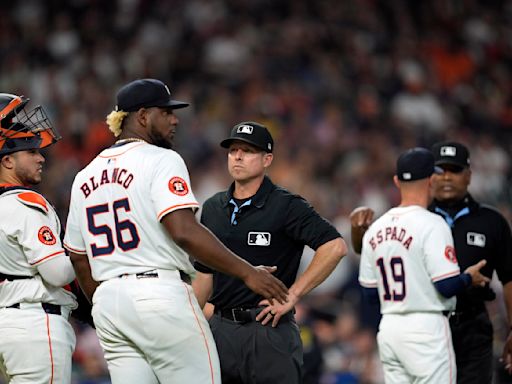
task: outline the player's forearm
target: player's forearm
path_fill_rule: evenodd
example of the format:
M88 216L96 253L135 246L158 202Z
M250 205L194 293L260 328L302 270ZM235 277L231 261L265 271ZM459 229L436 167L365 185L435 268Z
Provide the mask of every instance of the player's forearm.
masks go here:
M214 275L200 272L197 272L195 278L192 282L192 286L196 297L199 304L202 309L211 295L213 288L213 276Z
M468 273L464 273L459 275L448 278L435 282L434 285L436 289L440 294L446 298L449 298L461 293L465 290L471 285L471 277Z
M61 287L69 283L75 279L75 273L72 265L68 256L63 254L52 258L41 264L37 268L39 273L43 279L49 284L57 287Z
M362 244L364 233L366 232L367 228L363 227L352 226L351 229L351 238L352 246L355 252L359 254L361 253L362 249Z
M506 310L507 310L508 320L509 327L512 327L512 281L507 283L503 286L503 293Z
M236 255L227 248L204 226L197 222L193 213L190 209L181 209L170 213L162 218L162 223L176 244L177 244L193 257L198 260L203 264L223 273L228 274L241 279L245 281L248 275L254 272L254 267L247 262Z
M347 247L345 241L341 238L337 238L324 244L317 249L311 262L308 266L305 271L295 282L289 289L290 294L294 295L299 299L308 293L326 279L336 267L342 258L347 252Z
M91 271L89 263L87 256L73 253L70 253L70 258L74 268L76 275L77 280L88 301L92 304L92 297L99 283L95 281L92 277Z
M193 257L202 263L220 272L245 280L248 275L253 272L253 266L233 253L227 248L205 227L198 223L196 227L190 230L189 234L176 242Z

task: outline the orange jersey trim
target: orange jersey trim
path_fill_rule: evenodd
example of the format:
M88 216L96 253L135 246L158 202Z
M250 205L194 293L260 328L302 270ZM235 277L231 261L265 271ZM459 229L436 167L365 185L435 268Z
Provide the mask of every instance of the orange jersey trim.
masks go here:
M124 154L130 150L135 148L141 145L146 144L144 143L138 143L138 144L133 146L129 148L127 148L123 151L114 155L107 156L99 154L98 157L103 158L112 158L120 156Z
M360 285L366 288L377 288L378 286L379 285L375 282L376 283L371 283L363 282L359 281Z
M22 192L17 195L19 199L32 205L36 205L39 206L44 209L45 212L48 212L48 207L45 199L39 194L35 192Z
M86 250L79 250L72 247L71 247L65 243L63 243L63 246L70 251L77 254L83 254L83 255L87 254Z
M49 352L51 368L51 371L50 384L53 384L54 376L54 365L53 352L51 336L50 329L49 319L49 315L45 312L46 318L47 334L48 338Z
M448 273L438 276L437 276L433 278L432 279L433 282L436 282L440 280L444 279L448 277L451 277L456 276L460 274L460 271L455 271L453 272Z
M187 208L194 208L194 207L198 208L199 206L199 204L195 203L188 203L184 204L180 204L169 207L165 209L157 215L158 220L159 220L166 214L173 210Z
M62 251L55 252L33 263L31 263L31 265L35 265L40 263L45 260L52 257L56 256L60 254L64 254L65 252L64 250L60 250Z

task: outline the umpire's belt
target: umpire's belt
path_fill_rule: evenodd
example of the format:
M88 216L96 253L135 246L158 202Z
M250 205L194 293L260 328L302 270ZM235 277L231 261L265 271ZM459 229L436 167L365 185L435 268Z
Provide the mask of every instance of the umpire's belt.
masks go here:
M239 324L244 324L255 321L257 316L265 307L257 307L255 308L233 308L215 309L215 313L222 318L227 319ZM281 317L279 321L281 322L288 321L293 317L293 313L288 312Z
M48 303L16 303L4 308L21 309L26 309L43 308L44 312L48 314L61 315L68 319L70 311L67 307L64 307L59 305Z
M482 306L471 307L465 308L461 310L457 309L458 310L448 312L448 317L451 325L458 325L469 320L475 319L477 316L486 311L485 307L482 303Z
M179 270L172 270L156 269L134 274L124 274L119 276L119 278L133 278L138 279L155 278L175 280L175 279L180 278L184 282L191 285L191 279L189 275L183 271Z

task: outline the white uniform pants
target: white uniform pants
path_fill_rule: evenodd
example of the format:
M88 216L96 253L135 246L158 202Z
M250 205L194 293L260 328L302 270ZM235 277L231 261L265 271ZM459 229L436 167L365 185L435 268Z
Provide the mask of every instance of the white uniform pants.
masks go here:
M431 313L411 313L409 314L385 314L382 318L377 336L380 358L383 364L385 379L386 384L410 383L425 384L441 383L446 384L456 384L456 369L454 353L448 319L441 314Z
M67 312L65 315L47 314L39 304L21 304L21 309L9 308L0 308L0 368L10 384L69 384L71 380L72 354L74 350L76 340L74 332L67 318Z
M168 271L166 275L159 270L159 278L137 278L133 275L116 278L103 282L94 293L92 313L100 343L104 351L113 384L150 384L155 383L220 384L220 367L216 347L209 326L200 309L190 285L182 282L177 271Z

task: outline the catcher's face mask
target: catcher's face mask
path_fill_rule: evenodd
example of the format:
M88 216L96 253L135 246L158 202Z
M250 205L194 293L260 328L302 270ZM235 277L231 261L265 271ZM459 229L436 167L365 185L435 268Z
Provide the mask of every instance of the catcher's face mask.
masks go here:
M58 141L61 137L51 123L48 117L42 107L38 106L31 110L24 109L29 101L29 99L23 96L19 96L11 94L0 93L0 156L3 155L25 150L44 148Z

